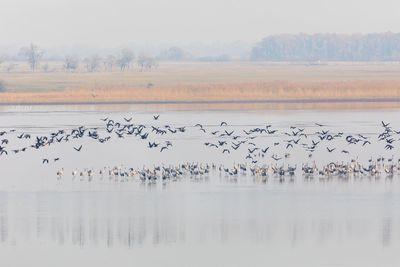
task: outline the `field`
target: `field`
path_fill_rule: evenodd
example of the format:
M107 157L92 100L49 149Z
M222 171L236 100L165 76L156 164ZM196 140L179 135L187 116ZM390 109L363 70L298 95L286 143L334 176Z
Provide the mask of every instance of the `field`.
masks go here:
M0 79L6 83L6 92L0 93L0 103L4 104L71 103L101 103L192 102L268 102L273 103L288 102L293 103L344 102L348 101L371 102L381 101L386 102L395 102L400 101L400 63L333 63L317 65L290 63L242 62L216 63L176 63L160 62L156 70L140 72L136 66L129 71L98 72L88 73L83 70L73 73L61 71L61 63L50 63L50 70L56 67L57 71L50 72L38 71L34 73L30 72L25 63L21 63L10 72L0 71Z

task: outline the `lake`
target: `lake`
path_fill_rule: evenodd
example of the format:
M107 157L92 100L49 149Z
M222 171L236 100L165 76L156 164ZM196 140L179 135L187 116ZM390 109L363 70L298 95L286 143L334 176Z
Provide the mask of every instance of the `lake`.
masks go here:
M175 107L144 105L94 105L90 106L2 106L0 114L0 131L6 132L0 139L7 139L9 144L3 144L8 153L0 156L0 230L1 266L237 266L398 266L400 244L400 185L397 173L376 175L360 174L321 176L304 176L300 168L305 164L319 168L331 162L360 162L364 167L380 158L385 158L382 168L398 161L397 132L400 128L400 109L359 110L289 109L260 108L239 110L199 109L193 106ZM186 175L174 180L141 180L138 176L110 178L107 172L117 166L122 170L139 170L163 167L179 166L187 162L210 167L210 172L202 175ZM82 137L63 140L36 149L31 147L38 136L50 136L61 129L67 133L82 126L86 129ZM296 167L295 174L283 176L271 173L266 177L252 175L250 170L256 166L272 166ZM116 123L146 126L143 131L149 134L146 139L126 134L118 138ZM231 175L223 169L233 169L239 163L248 169L237 175ZM86 170L94 170L93 177L72 175L72 171ZM388 126L392 131L384 140L379 140L379 136ZM248 135L244 133L258 128L276 132L272 133L255 131ZM236 150L231 148L241 140L245 142ZM336 136L331 142L318 136ZM321 142L313 151L308 151L314 142ZM89 131L98 133L98 138L88 137ZM360 139L356 145L348 142L351 138ZM160 153L160 148L168 143L173 144ZM149 148L149 142L159 144L156 148ZM171 133L176 129L183 127L186 131ZM108 136L109 140L103 143L98 140ZM56 174L61 168L65 172L60 176ZM302 131L306 136L297 141ZM270 147L265 154L258 151ZM152 127L167 133L159 134ZM100 176L99 169L108 171ZM325 135L316 132L329 131ZM389 143L394 149L386 148ZM218 148L206 144L216 144ZM250 153L255 147L260 149Z

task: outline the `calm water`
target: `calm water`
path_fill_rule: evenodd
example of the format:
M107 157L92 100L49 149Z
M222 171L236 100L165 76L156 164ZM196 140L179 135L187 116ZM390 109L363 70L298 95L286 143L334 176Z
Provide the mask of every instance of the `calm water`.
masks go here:
M1 266L169 266L398 266L400 243L400 177L389 178L385 176L342 179L306 179L300 175L280 180L271 176L266 182L246 174L233 178L216 170L205 177L164 183L112 182L97 175L92 182L73 180L70 174L73 169L93 168L97 170L104 167L117 165L136 168L149 167L158 164L178 164L185 161L223 164L230 167L234 162L245 162L246 148L228 154L204 147L204 142L217 142L209 132L219 130L221 120L228 123L227 130L235 132L268 124L280 132L289 130L291 126L302 127L309 134L319 129L315 122L326 124L329 131L355 135L360 133L374 140L381 130L381 120L389 121L395 129L400 129L400 110L335 112L294 110L285 112L270 110L242 111L190 111L158 110L154 107L132 106L111 107L107 106L59 107L3 107L0 114L0 130L17 130L8 136L10 150L29 145L33 141L16 138L18 134L46 135L58 129L71 129L79 126L98 127L101 134L105 131L101 118L109 117L119 121L132 116L135 123L161 126L168 124L177 127L187 126L187 132L181 135L153 136L150 141L160 142L171 141L174 147L162 153L147 148L147 142L132 138L114 138L102 145L90 139L74 140L37 150L0 157L0 236ZM285 160L285 164L298 165L305 163L327 164L331 161L348 161L356 157L365 162L372 156L397 157L399 148L388 151L375 141L369 147L349 146L342 139L328 146L336 146L338 150L328 154L324 146L309 159L306 152L298 149L290 150L291 156ZM288 137L281 134L253 139L256 144L264 147L275 142L284 142ZM289 151L284 146L271 146L269 154L283 155ZM66 173L61 180L57 180L56 171L63 167ZM60 157L59 161L42 164L42 159ZM197 123L204 124L206 135L193 126ZM269 156L259 160L269 164L274 163ZM76 152L72 147L83 145L82 152ZM156 121L151 117L160 113L160 119ZM343 149L349 150L349 154L339 153Z

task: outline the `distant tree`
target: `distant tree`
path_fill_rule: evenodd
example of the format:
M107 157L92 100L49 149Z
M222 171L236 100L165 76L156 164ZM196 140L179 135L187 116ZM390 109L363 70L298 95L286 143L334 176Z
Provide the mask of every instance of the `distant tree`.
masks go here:
M147 70L149 70L154 69L158 67L158 63L156 61L154 57L147 57L146 63L145 66Z
M6 70L8 73L12 71L17 65L18 64L12 63L11 63L6 66Z
M312 35L304 34L300 34L294 35L290 34L274 35L266 37L261 41L252 49L250 58L254 60L279 61L307 61L311 62L328 61L396 61L400 60L400 33L392 33L388 33L343 35L341 34L316 34Z
M135 57L134 53L129 49L122 49L118 58L116 61L116 62L119 66L121 71L123 71L129 69L131 63L134 59Z
M152 68L156 68L158 65L156 61L153 57L144 55L140 55L137 61L137 63L140 69L140 73L141 72L145 70L149 70L149 72Z
M6 61L8 57L5 55L0 55L0 65Z
M89 57L86 57L83 61L88 72L94 72L98 69L100 65L101 59L98 55L93 55Z
M44 54L44 51L34 44L32 43L31 42L30 46L21 48L20 53L27 61L32 71L36 71L34 70L37 69L39 65L39 63Z
M109 55L104 59L103 63L104 65L104 69L107 71L111 71L112 73L112 69L115 63L116 63L116 59L115 56L111 55Z
M50 68L49 70L49 64L47 63L42 66L42 70L45 72L49 72Z
M71 56L66 56L64 60L64 62L63 67L65 71L76 71L79 66L79 59L77 57Z
M0 80L0 92L5 92L6 90L6 85L4 81Z
M170 47L170 48L164 51L160 54L158 58L161 60L174 61L181 61L185 59L186 58L186 54L184 50L182 48L174 46L175 47Z

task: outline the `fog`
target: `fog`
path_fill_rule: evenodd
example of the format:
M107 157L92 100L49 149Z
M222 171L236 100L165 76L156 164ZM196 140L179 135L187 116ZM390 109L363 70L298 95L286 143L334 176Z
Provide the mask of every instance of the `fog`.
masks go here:
M0 5L0 46L21 45L34 42L44 46L78 45L102 48L113 48L128 44L152 45L169 44L184 45L195 41L228 43L240 40L253 43L270 34L285 33L313 33L324 32L357 33L400 31L400 18L397 13L400 8L400 2L396 0L383 0L379 1L365 0L306 0L302 1L290 0L205 0L201 1L185 0L137 0L133 1L119 0L35 0L1 0Z

